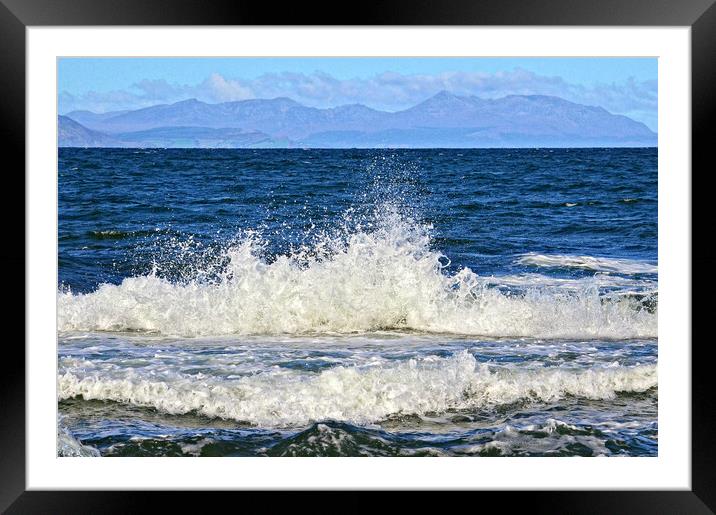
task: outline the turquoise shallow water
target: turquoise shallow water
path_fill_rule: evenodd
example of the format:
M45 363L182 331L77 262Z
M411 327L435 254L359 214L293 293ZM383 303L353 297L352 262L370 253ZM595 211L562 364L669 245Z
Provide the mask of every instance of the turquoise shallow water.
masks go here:
M656 455L658 447L657 404L657 181L655 149L453 150L214 150L60 149L58 331L59 453L64 455L337 456Z

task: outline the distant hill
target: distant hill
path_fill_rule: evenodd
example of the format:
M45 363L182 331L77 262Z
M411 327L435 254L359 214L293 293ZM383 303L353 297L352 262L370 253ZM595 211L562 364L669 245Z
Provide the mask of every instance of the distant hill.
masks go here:
M256 131L244 131L240 129L218 129L199 127L165 127L125 133L108 134L90 129L65 116L58 116L58 147L113 147L136 148L238 148L285 146L285 141L275 140L263 133Z
M201 127L162 127L147 130L116 134L116 137L127 146L138 147L154 147L169 148L173 147L222 148L242 148L258 146L274 146L273 140L267 135L258 131L244 131L240 129L226 128L221 129Z
M77 110L66 116L84 125L86 129L120 141L121 146L191 146L380 147L414 147L627 146L656 146L658 136L643 124L624 116L611 114L602 108L577 104L554 96L532 95L512 95L497 99L484 99L473 96L460 96L444 91L408 109L394 113L375 110L359 104L323 109L308 107L287 98L261 99L209 104L194 99L135 110L99 114Z
M114 138L108 135L88 128L66 116L58 116L58 146L63 147L109 147L120 146L118 141Z

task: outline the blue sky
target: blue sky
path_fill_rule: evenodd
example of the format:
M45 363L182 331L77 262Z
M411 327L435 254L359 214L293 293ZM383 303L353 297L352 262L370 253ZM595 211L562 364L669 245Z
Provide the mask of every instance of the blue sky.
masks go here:
M58 64L58 100L60 113L83 109L99 112L137 108L195 98L208 102L287 96L307 105L325 107L351 103L361 103L377 109L393 111L407 108L444 89L457 94L494 98L511 94L551 94L581 103L601 106L613 113L626 115L645 123L655 131L657 123L657 59L653 58L141 58L60 58Z

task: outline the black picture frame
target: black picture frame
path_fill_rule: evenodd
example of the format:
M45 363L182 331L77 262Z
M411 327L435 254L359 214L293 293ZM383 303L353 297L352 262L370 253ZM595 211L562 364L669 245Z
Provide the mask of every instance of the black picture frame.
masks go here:
M692 58L692 168L691 172L692 196L692 277L705 277L695 271L708 272L707 266L716 263L716 258L705 249L712 237L697 239L697 225L709 219L710 189L693 187L695 177L705 178L713 167L709 129L716 117L716 0L457 0L438 2L427 0L391 0L339 11L316 2L285 9L267 2L171 0L0 0L0 110L5 189L9 194L2 203L8 240L16 242L0 251L0 259L7 276L4 291L24 292L24 282L17 271L25 267L25 228L15 221L24 210L25 128L25 29L29 26L138 25L434 25L691 26ZM716 509L716 455L713 435L716 407L713 392L711 348L714 338L699 337L697 322L715 311L707 283L692 289L692 491L546 492L479 492L480 498L509 495L511 507L524 507L535 513L714 513ZM184 509L207 509L206 503L187 493L61 492L25 491L25 353L19 338L7 337L2 350L5 364L0 379L0 510L9 513L123 513L152 510L171 499L181 502ZM33 309L17 301L18 293L10 293L14 300L6 305L8 320L20 319L20 312L11 318L9 310ZM239 494L246 503L246 493L213 493L225 497ZM668 342L688 349L689 342Z

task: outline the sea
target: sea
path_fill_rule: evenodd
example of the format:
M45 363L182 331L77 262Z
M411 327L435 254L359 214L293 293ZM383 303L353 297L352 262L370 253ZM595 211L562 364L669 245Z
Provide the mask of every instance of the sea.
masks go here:
M658 383L657 148L483 149L142 149L59 148L58 187L57 374L58 456L424 456L656 456L658 452Z

